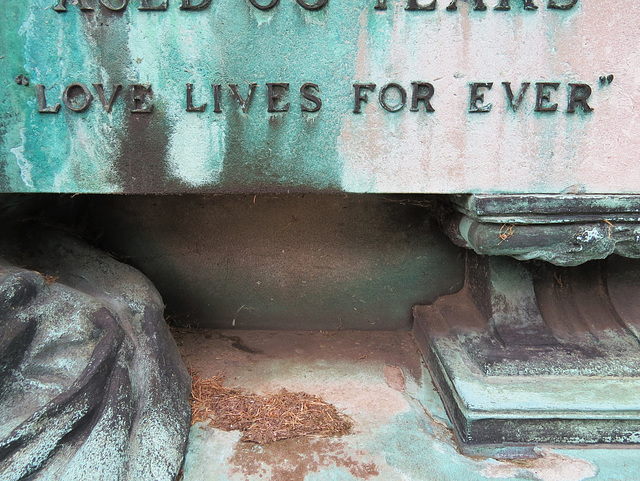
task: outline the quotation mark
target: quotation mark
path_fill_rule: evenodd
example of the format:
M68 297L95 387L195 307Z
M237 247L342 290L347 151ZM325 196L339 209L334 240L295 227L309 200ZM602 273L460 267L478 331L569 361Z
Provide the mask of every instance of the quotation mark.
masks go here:
M23 86L29 86L30 83L28 78L24 75L20 74L14 79L16 84Z
M599 81L602 86L607 85L612 83L614 79L614 75L612 74L608 74L610 75L604 76L604 75L599 77Z

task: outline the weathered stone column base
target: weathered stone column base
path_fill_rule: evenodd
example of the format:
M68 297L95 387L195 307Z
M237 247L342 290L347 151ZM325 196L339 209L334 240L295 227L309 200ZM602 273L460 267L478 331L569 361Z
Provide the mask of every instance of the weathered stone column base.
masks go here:
M638 337L640 330L640 261L615 256L576 267L558 267L545 262L519 262L509 257L481 257L468 252L466 286L458 293L440 298L433 305L414 307L415 333L453 425L462 450L467 453L512 456L534 454L526 448L534 444L555 443L578 445L603 443L640 444L640 349Z

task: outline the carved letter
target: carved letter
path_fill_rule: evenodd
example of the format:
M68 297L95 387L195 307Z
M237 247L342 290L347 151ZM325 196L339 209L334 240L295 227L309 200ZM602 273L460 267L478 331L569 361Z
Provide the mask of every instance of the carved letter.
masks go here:
M46 98L45 93L45 86L41 84L36 84L36 88L38 105L38 113L57 114L60 109L60 104L56 103L53 107L48 107Z
M266 83L267 89L268 112L285 112L289 110L290 104L289 102L282 106L278 106L278 101L284 99L285 95L289 88L289 83Z
M121 0L121 5L119 6L114 6L112 2L114 1L112 0L100 0L100 3L106 8L112 11L120 11L124 10L127 6L128 4L128 0Z
M243 113L247 113L255 91L257 84L253 83L249 83L249 91L245 100L240 95L238 91L238 84L228 84L232 92L232 96L239 104L241 108Z
M386 0L377 0L377 2L375 6L374 7L375 10L387 10L387 4Z
M557 0L549 0L547 7L551 9L569 10L571 9L577 4L578 0L568 0L568 3L560 3L559 4Z
M314 83L304 83L300 89L301 96L305 99L314 103L314 107L308 107L301 103L301 111L306 112L315 112L319 111L322 105L322 100L318 97L310 92L311 89L314 89L315 91L319 91L319 86Z
M140 0L140 5L137 10L146 11L162 11L167 10L168 6L168 0L163 0L162 3L156 6L153 6L152 3L153 0Z
M221 107L221 99L220 101L221 93L221 84L212 84L213 91L214 95L214 113L220 113L222 112Z
M202 10L210 6L212 0L201 0L200 3L192 3L193 0L182 0L182 3L180 7L181 10Z
M570 83L569 85L571 89L568 104L567 113L575 113L577 105L580 105L585 113L593 111L593 109L588 105L587 101L590 96L592 92L591 87L586 84L580 84Z
M301 6L307 10L313 11L322 9L328 2L328 0L317 0L317 2L313 4L309 4L304 0L297 0L297 3Z
M492 87L493 83L491 82L489 83L474 83L470 84L470 96L469 113L483 113L490 112L492 108L492 103L484 104L484 93L478 93L478 89L485 88L489 91ZM477 105L479 101L482 105Z
M434 89L433 85L429 83L417 82L412 82L412 98L410 111L419 111L418 105L421 100L424 104L426 112L434 112L434 109L431 105L430 101L434 94ZM426 91L421 93L421 89Z
M552 100L550 99L551 93L546 89L550 88L554 90L557 90L559 86L559 83L552 83L542 82L540 83L536 83L536 106L534 110L537 112L554 112L557 110L558 104L549 105L547 104Z
M521 84L521 87L517 97L514 102L514 95L512 91L510 82L503 82L503 86L504 86L509 103L513 111L517 111L524 97L524 96L530 85L529 81Z
M407 6L404 10L411 11L431 11L436 9L437 0L432 0L432 2L427 5L419 5L418 0L408 0Z
M197 107L194 107L193 102L193 84L187 82L186 87L186 104L187 102L186 111L189 112L204 112L207 106L207 102Z
M355 100L353 113L361 113L361 102L368 102L368 97L366 93L361 92L361 90L367 90L374 91L376 84L363 84L357 83L354 84L355 96Z
M396 112L401 110L406 104L406 92L403 87L396 83L389 83L382 88L379 94L379 100L380 104L383 108L389 112ZM396 89L400 95L400 100L395 106L390 106L385 99L387 91L391 88Z
M67 10L66 4L66 0L59 0L56 6L53 7L53 10L59 12L66 12ZM77 4L81 11L93 11L93 8L89 7L85 4L85 0L78 0Z
M251 4L258 9L263 10L269 10L279 4L279 0L271 0L268 4L264 5L259 4L256 0L250 0Z
M104 88L102 84L96 84L93 84L94 88L103 107L106 113L110 113L117 98L123 87L121 84L114 84L112 93L110 98L108 102L104 93Z
M510 4L510 0L500 0L499 4L493 10L502 11L509 11L511 8ZM535 10L539 8L534 4L533 0L523 0L523 10Z
M484 4L483 0L473 0L475 5L474 6L474 10L479 11L483 11L487 9L486 5ZM445 9L449 11L453 11L457 10L457 0L452 0L452 2Z
M67 86L63 93L62 100L66 107L73 111L78 113L86 111L92 103L93 97L88 88L84 84L78 83L72 83Z
M135 108L131 109L131 113L149 114L153 112L153 105L148 103L148 99L153 98L153 92L150 85L138 84L134 84L130 86L132 93L133 107Z

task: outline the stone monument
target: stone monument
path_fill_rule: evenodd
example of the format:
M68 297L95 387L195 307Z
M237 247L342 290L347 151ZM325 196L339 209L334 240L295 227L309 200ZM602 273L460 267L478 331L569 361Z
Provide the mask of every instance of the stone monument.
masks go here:
M437 194L438 219L453 242L468 249L463 289L414 309L415 331L464 451L523 453L534 443L640 443L638 388L638 264L625 258L640 258L640 148L637 76L640 59L639 3L617 0L246 0L31 0L0 7L0 79L0 193L214 194L313 193ZM154 356L152 347L127 350L151 323L160 334L160 342L170 344L159 321L161 302L142 279L142 304L126 294L116 302L104 297L118 277L88 276L73 266L89 256L88 274L108 264L110 273L130 271L67 239L56 246L72 245L53 265L50 256L60 248L45 241L30 271L15 267L26 253L14 252L2 269L0 281L21 291L4 290L3 344L22 347L3 352L5 366L19 366L19 354L30 342L30 323L6 315L13 303L44 302L52 291L62 290L104 307L77 321L87 354L104 339L112 339L110 370L145 384L135 363L119 366L116 356ZM6 434L1 453L11 472L28 474L31 465L19 461L20 449L51 449L30 435ZM184 423L185 381L165 386L175 405L164 399L135 398L179 413ZM177 365L156 358L150 372L160 383L185 376ZM114 440L119 449L154 449L154 438ZM185 431L179 428L171 457L158 463L173 472ZM133 226L145 220L134 201L122 213ZM53 285L32 269L60 278ZM138 479L160 479L147 472ZM60 390L77 389L72 382Z

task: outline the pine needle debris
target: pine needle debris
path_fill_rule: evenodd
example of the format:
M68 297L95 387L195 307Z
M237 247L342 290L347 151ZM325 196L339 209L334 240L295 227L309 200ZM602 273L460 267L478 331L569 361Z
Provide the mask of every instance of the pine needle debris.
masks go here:
M199 422L208 422L210 426L227 431L238 430L243 432L242 441L265 444L280 440L304 436L328 437L350 434L353 424L347 415L339 413L335 407L318 397L305 393L295 393L282 389L279 393L262 395L247 392L241 389L224 387L224 375L218 375L206 380L199 377L197 373L192 373L192 424Z

